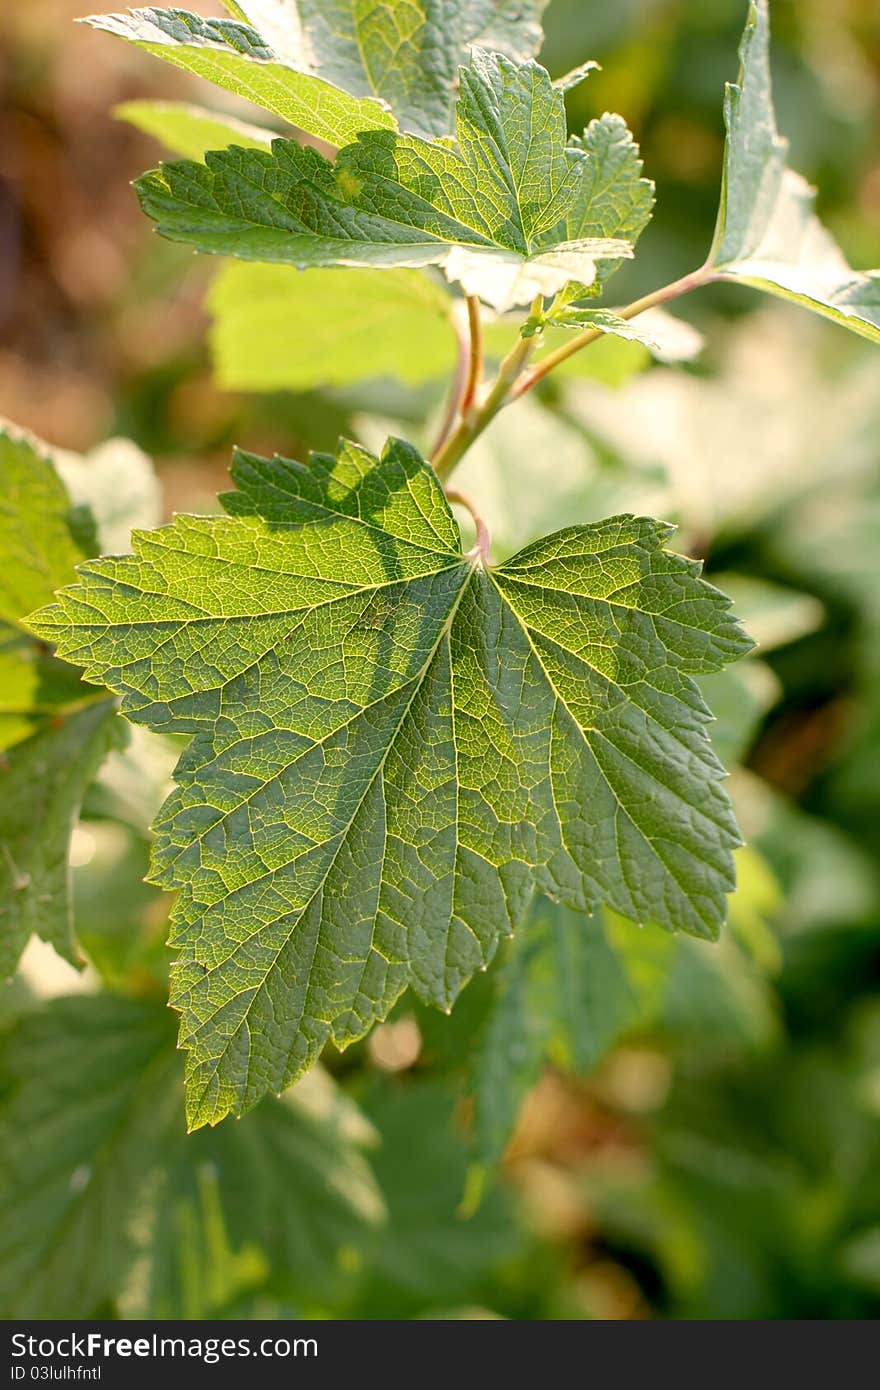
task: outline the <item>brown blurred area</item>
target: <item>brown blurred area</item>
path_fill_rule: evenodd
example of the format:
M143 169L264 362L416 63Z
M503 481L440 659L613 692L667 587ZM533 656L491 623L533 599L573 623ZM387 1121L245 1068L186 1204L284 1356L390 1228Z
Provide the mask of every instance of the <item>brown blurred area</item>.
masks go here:
M85 451L113 433L131 433L167 463L185 463L190 473L186 488L210 495L224 468L235 405L212 389L203 339L206 321L200 304L211 267L178 248L157 242L137 203L129 182L157 160L156 144L112 116L113 106L136 95L192 99L198 83L134 49L74 21L87 7L78 0L36 0L24 5L3 4L0 20L0 412L54 444ZM218 10L206 0L194 0L189 8L208 14Z

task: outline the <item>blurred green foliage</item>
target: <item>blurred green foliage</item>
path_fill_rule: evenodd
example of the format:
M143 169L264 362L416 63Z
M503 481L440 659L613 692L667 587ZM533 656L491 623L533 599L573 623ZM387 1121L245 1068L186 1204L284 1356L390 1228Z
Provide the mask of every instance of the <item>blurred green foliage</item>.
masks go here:
M154 1165L142 1144L133 1168L144 1195L122 1249L79 1248L78 1269L100 1258L104 1277L76 1288L77 1314L193 1316L851 1318L880 1312L880 1012L880 363L870 346L743 291L714 290L684 309L709 334L709 349L691 368L649 367L641 350L601 345L592 374L555 381L494 426L462 471L462 485L481 494L505 550L552 526L626 507L678 521L681 548L702 555L760 639L759 652L710 695L747 845L723 947L622 934L613 921L588 924L597 949L576 978L559 974L539 948L568 927L540 903L530 935L466 990L451 1019L407 1004L366 1043L328 1058L324 1109L285 1104L258 1139L209 1138ZM155 145L108 118L113 101L141 95L189 96L191 87L65 26L77 6L58 3L10 23L0 113L0 235L11 267L0 285L0 412L82 449L120 432L156 458L168 508L211 508L232 441L265 452L328 446L343 429L371 442L389 426L416 439L423 420L441 408L444 380L414 389L393 381L247 396L212 384L200 306L211 268L146 235L124 182L154 159ZM179 1077L160 1009L166 986L165 899L146 883L150 819L165 792L176 749L137 730L130 746L109 758L88 794L73 847L76 929L108 1011L145 1011L128 1044L160 1059L137 1095L126 1094L127 1060L101 1052L85 1001L46 1002L78 986L71 974L53 983L41 957L1 997L0 1099L9 1134L29 1125L40 1153L67 1144L84 1195L99 1168L112 1107L145 1104L159 1123L155 1083L177 1134ZM733 72L743 7L728 0L552 1L544 57L554 74L591 55L604 67L566 98L573 128L606 109L622 111L638 135L660 202L636 263L621 274L621 300L698 265L712 233L722 148L720 89ZM774 0L775 74L780 125L792 138L794 164L820 187L820 211L855 263L875 263L880 225L880 14L873 0ZM74 1292L60 1277L52 1214L79 1208L26 1147L9 1146L0 1170L0 1211L36 1201L48 1223L41 1261L3 1291L11 1306L72 1314ZM529 991L580 986L590 1037L529 1032ZM502 467L510 439L527 437L547 466L538 497ZM492 1053L493 1019L512 1006L523 1018L523 1050L514 1056ZM626 974L628 1007L608 1015L602 968ZM53 1092L42 1097L38 1060L48 1050L68 1059ZM72 1136L57 1129L66 1085L86 1117ZM241 1210L263 1182L277 1203L256 1226ZM305 1218L331 1186L330 1220L316 1231ZM103 271L83 281L76 268L105 246ZM497 1174L507 1123L525 1102ZM138 1113L122 1141L141 1144ZM63 191L51 212L43 182Z

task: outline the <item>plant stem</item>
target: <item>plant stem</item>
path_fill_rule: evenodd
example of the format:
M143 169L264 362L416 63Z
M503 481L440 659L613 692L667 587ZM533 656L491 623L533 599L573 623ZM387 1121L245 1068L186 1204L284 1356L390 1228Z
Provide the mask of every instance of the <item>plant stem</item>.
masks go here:
M458 426L433 457L432 461L436 474L441 480L445 480L460 461L471 445L508 401L513 387L534 347L534 340L519 337L510 351L501 362L497 376L489 392L481 404L472 403L467 412L463 414ZM538 297L532 307L532 313L538 315L541 310L542 300Z
M600 329L587 329L528 369L526 365L536 343L536 338L520 338L500 364L498 374L483 402L477 405L476 391L482 360L482 330L473 326L479 322L479 302L469 297L470 348L468 374L460 398L460 419L458 425L444 434L431 458L437 477L445 481L475 441L502 408L528 391L556 367L583 348L605 336ZM617 311L619 317L627 320L719 279L719 274L708 263L698 269L648 294ZM532 305L530 315L540 319L544 300L538 295Z
M447 400L439 430L431 451L432 460L436 457L451 434L461 408L468 382L469 363L471 359L471 345L460 323L454 319L458 350L455 375Z
M707 264L697 270L648 294L617 311L618 317L629 320L651 308L659 306L719 278L716 272ZM522 396L556 367L583 348L605 336L604 332L598 329L587 329L547 356L538 364L521 375L511 394L514 399Z
M483 334L480 301L477 296L468 295L466 299L470 345L468 372L467 381L461 398L460 411L461 416L466 415L473 405L482 380L484 367L483 358Z
M446 489L447 500L451 503L455 503L465 508L470 514L476 528L476 538L474 547L466 558L478 559L483 564L487 564L491 541L491 534L487 523L478 510L472 499L465 493L452 489Z

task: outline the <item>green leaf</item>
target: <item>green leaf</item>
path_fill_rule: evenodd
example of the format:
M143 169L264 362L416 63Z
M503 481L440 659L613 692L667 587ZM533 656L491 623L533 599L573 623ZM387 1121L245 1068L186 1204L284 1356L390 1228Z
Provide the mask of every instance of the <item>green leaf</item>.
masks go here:
M356 4L348 0L252 0L229 7L232 20L205 19L181 10L146 9L89 18L87 23L125 38L149 52L252 101L333 146L346 144L362 130L395 127L434 139L451 133L453 97L460 63L466 62L471 45L493 50L520 60L534 56L542 41L540 19L548 0L436 0Z
M462 1220L461 1199L468 1159L466 1137L457 1121L454 1089L433 1078L401 1083L374 1084L360 1099L382 1139L372 1163L388 1204L389 1220L376 1245L362 1297L347 1315L359 1319L386 1316L391 1306L398 1317L478 1297L492 1268L520 1252L525 1241L507 1195L499 1190L489 1193L477 1212Z
M56 588L69 581L77 562L96 553L98 545L92 518L84 508L73 506L50 458L36 440L9 427L0 427L0 618L1 623L17 624L25 614L49 601Z
M203 77L237 96L243 97L331 145L345 144L366 129L394 129L395 121L387 106L374 99L349 94L308 68L292 65L249 25L233 20L203 18L185 11L149 8L86 18L86 23L127 40L187 72Z
M136 1251L135 1233L146 1202L146 1180L154 1169L180 1104L177 1061L168 1017L160 1007L102 996L61 999L45 1010L25 1016L0 1048L0 1075L3 1085L0 1125L0 1303L8 1317L87 1317L116 1296Z
M728 939L722 948L674 937L652 925L634 933L629 924L609 912L587 918L541 898L510 947L503 969L497 973L494 996L471 1064L470 1087L474 1102L472 1139L475 1160L483 1167L493 1167L503 1156L524 1099L548 1061L582 1075L593 1071L615 1045L632 1035L660 1029L673 1039L749 1047L764 1045L773 1034L774 1022L765 989L741 952Z
M125 726L117 719L115 699L93 699L78 710L55 716L39 730L7 751L0 763L0 979L10 977L30 936L35 932L73 965L81 964L74 942L67 849L85 791L107 753L125 743Z
M362 1150L376 1148L377 1137L371 1125L320 1068L280 1100L267 1099L240 1125L202 1131L179 1142L169 1157L151 1240L146 1306L136 1308L140 1316L202 1318L221 1311L235 1293L268 1280L278 1292L314 1303L334 1299L358 1271L385 1216L384 1201Z
M571 280L592 282L598 260L632 255L630 241L583 234L569 223L569 213L581 223L585 183L592 185L590 153L567 145L564 102L544 69L533 63L516 64L498 55L475 51L471 66L461 70L461 88L457 106L457 148L384 132L367 132L341 151L333 165L312 149L284 140L274 140L271 153L233 148L207 154L205 164L168 164L136 181L142 204L163 235L191 243L203 251L307 266L354 265L380 267L442 265L448 278L500 310L558 290Z
M414 385L452 373L458 348L452 320L452 301L443 288L418 271L373 271L313 270L303 274L292 267L233 263L223 268L215 280L208 299L212 318L211 343L216 379L224 389L304 391L327 385L343 385L386 376Z
M738 832L704 728L708 717L693 678L743 654L749 647L720 594L699 578L699 564L666 552L669 526L628 516L557 532L492 571L460 552L457 528L435 475L410 446L391 440L380 461L351 443L305 464L237 455L227 518L179 518L168 527L136 536L136 556L83 566L81 581L31 621L35 631L124 697L124 711L137 723L194 736L157 825L155 879L180 891L174 917L174 1000L188 1057L189 1115L193 1126L251 1107L266 1090L279 1090L311 1065L328 1037L344 1046L385 1015L409 982L424 999L445 1008L521 917L535 885L581 907L605 900L630 916L712 938L722 922Z
M383 1214L381 1197L361 1151L374 1141L370 1127L321 1072L282 1101L268 1100L241 1125L187 1139L183 1131L183 1092L171 1018L163 1005L104 995L60 999L20 1020L0 1046L0 1304L11 1317L89 1317L105 1304L119 1301L126 1316L198 1316L222 1311L224 1301L245 1288L272 1279L277 1287L314 1299L329 1295L370 1242Z
M188 103L156 100L137 100L119 104L113 109L113 114L164 144L171 151L188 159L199 160L210 150L234 145L268 150L274 132Z
M125 741L126 727L115 718L116 701L83 686L79 672L51 658L37 642L21 633L18 624L33 604L45 602L57 588L73 579L76 564L99 549L94 517L87 505L75 505L58 471L63 468L75 478L83 504L87 495L106 496L106 486L95 486L100 472L76 456L62 456L10 426L0 429L0 747L4 750L0 762L0 979L11 975L30 936L36 933L73 964L81 964L74 942L67 861L69 840L84 794L105 755ZM123 472L116 466L113 477L115 500L107 506L108 522L126 494Z
M769 9L767 0L752 0L741 50L740 83L727 85L724 115L728 132L721 206L709 263L721 278L742 282L798 303L875 341L880 343L880 271L856 272L850 267L837 244L814 213L815 193L802 177L788 167L788 142L778 134L773 106L769 54Z
M67 707L81 705L84 694L79 672L68 664L54 659L38 643L6 624L0 624L0 749L7 749L22 741Z
M567 218L568 237L615 237L635 244L651 220L655 201L655 185L642 176L643 164L638 146L621 116L607 112L591 122L581 137L573 136L570 144L588 155L585 175ZM618 258L600 261L593 284L567 286L560 298L563 304L598 293L621 263Z

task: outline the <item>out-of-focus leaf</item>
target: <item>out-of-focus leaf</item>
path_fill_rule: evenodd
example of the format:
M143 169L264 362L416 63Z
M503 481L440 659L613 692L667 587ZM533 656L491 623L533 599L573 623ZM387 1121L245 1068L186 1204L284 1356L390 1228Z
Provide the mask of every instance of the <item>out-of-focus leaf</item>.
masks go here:
M182 1077L171 1018L163 1005L104 995L61 999L15 1022L0 1046L0 1302L10 1317L86 1317L119 1298L128 1316L199 1316L222 1312L224 1303L256 1284L267 1283L310 1300L333 1296L352 1274L383 1216L382 1198L360 1151L375 1140L370 1127L324 1075L316 1072L307 1085L279 1102L270 1099L240 1126L188 1139L184 1134Z
M247 148L269 149L274 132L189 103L143 99L126 102L115 106L113 114L156 139L174 153L186 159L199 160L210 150L236 145Z
M727 85L725 108L727 131L724 180L718 223L709 263L723 279L745 283L802 305L880 343L880 271L855 272L814 212L815 194L805 180L788 168L788 142L778 134L772 98L769 52L769 0L752 0L740 53L741 69L739 83Z
M74 941L67 849L85 791L107 753L125 742L125 726L116 716L116 701L111 698L93 698L78 709L56 716L37 732L7 751L0 763L0 979L9 978L31 934L36 933L72 964L81 964Z
M31 611L49 601L56 588L70 581L75 565L98 552L98 544L92 517L85 508L74 506L48 455L34 438L9 426L0 427L0 606L0 623L16 624Z
M326 385L344 385L385 375L413 385L453 373L458 346L451 318L452 302L448 294L420 271L318 270L302 273L288 266L230 263L215 279L208 302L212 316L211 344L216 378L223 388L237 390L307 390Z
M678 939L650 925L638 931L610 912L590 918L541 899L511 946L498 976L471 1068L471 1088L474 1099L474 1155L478 1164L489 1167L502 1157L524 1098L548 1059L579 1073L591 1072L619 1041L632 1035L658 1031L674 1042L699 1041L705 1047L749 1048L764 1045L774 1036L775 1022L772 1006L759 975L729 940L721 949ZM762 912L766 904L763 898L754 910ZM754 882L743 885L748 894Z
M459 1209L468 1159L468 1147L457 1119L452 1092L439 1081L389 1082L375 1085L360 1098L364 1110L382 1138L372 1163L389 1208L388 1224L371 1260L369 1279L350 1317L376 1317L391 1303L401 1314L475 1298L490 1268L523 1247L523 1235L513 1220L510 1201L499 1192L492 1192L476 1213L464 1220Z

